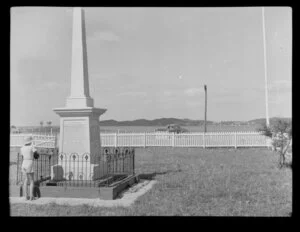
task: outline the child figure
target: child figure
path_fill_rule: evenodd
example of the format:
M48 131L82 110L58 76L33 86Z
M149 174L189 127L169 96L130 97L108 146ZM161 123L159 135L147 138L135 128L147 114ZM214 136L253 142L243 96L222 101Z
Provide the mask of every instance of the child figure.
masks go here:
M33 158L34 160L33 154L36 150L36 149L32 144L32 140L33 140L31 136L30 136L25 139L25 144L21 149L21 154L23 157L22 170L25 176L25 179L23 187L23 193L25 196L25 200L28 200L28 188L27 190L28 179L30 183L30 197L29 199L32 200L34 199L34 177L33 162Z

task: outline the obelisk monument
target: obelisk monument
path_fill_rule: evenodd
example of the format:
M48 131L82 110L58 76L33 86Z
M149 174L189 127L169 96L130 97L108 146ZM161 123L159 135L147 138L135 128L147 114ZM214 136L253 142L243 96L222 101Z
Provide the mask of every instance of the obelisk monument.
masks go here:
M80 156L87 152L92 157L100 155L100 137L99 118L107 109L94 108L94 102L90 95L89 90L88 64L87 59L87 52L86 37L84 13L83 9L76 7L73 11L72 52L71 81L71 89L69 97L66 100L66 106L63 108L57 108L52 110L60 116L60 129L59 152L68 156L75 152ZM68 172L64 169L64 173Z

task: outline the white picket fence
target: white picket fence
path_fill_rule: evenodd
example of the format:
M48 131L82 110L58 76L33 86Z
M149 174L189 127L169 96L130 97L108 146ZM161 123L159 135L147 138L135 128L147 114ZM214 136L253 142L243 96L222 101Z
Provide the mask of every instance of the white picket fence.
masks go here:
M174 147L204 147L202 148L211 147L235 147L233 148L242 147L268 147L269 145L267 137L257 132L229 132L207 133L186 133L182 134L168 133L154 133L119 133L101 134L101 147L117 147L119 146L124 147L128 146L137 147L151 147L155 146Z
M53 148L57 147L57 139L55 135L49 135L31 134L10 134L10 147L20 147L24 145L25 139L26 137L31 136L33 137L33 143L36 147L45 148Z
M101 147L174 147L201 147L205 148L212 147L231 147L235 148L242 147L271 147L267 137L257 132L237 132L191 133L178 134L174 133L162 133L149 132L145 133L100 133ZM45 147L52 148L57 146L56 137L52 135L32 135L34 139L34 144L40 147ZM24 138L29 134L11 134L10 138L11 138L10 146L14 146L18 147L24 145Z

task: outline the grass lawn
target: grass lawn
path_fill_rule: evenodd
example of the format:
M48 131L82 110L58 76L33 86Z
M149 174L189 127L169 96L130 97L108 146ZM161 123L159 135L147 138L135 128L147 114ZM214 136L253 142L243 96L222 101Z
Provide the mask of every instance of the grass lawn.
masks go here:
M192 148L137 148L136 153L136 173L143 174L148 174L158 181L152 189L137 199L133 205L127 208L121 207L110 208L98 207L92 207L87 205L77 206L58 205L54 204L42 205L11 204L11 216L142 216L146 215L161 216L171 216L175 215L184 216L289 216L292 211L292 172L290 168L278 169L277 164L278 156L272 151L265 149L212 149Z

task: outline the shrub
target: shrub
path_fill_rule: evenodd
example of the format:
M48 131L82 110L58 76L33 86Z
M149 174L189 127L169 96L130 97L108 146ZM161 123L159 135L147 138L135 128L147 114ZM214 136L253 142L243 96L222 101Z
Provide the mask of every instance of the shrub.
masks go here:
M284 121L280 119L277 119L273 121L269 127L266 124L262 125L263 126L257 130L261 132L266 136L272 138L272 144L275 149L275 151L279 154L279 158L278 165L279 163L279 168L282 168L285 164L286 166L286 158L285 156L288 149L291 143L292 139L292 122L290 122Z

